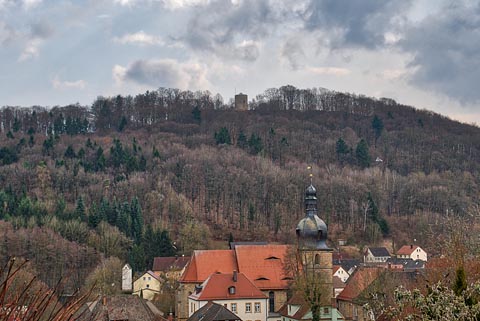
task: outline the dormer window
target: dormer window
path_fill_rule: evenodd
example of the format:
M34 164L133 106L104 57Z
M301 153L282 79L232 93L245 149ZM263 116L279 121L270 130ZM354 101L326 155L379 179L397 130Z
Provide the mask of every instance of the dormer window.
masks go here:
M234 295L236 292L236 290L234 286L232 286L228 288L228 292L230 295Z

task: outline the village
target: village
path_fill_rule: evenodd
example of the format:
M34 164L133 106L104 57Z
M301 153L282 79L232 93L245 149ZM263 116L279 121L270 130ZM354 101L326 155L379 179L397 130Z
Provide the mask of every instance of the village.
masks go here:
M297 245L270 244L266 242L231 242L227 250L195 250L191 257L155 257L152 268L133 280L131 267L127 264L122 269L122 290L131 296L104 297L102 302L90 307L97 320L156 320L201 321L263 321L338 320L377 320L376 309L367 305L373 293L393 291L396 286L416 287L425 282L424 272L428 265L427 252L416 244L403 245L393 254L385 247L367 247L364 252L363 259L352 258L342 252L342 244L335 249L327 244L327 225L318 215L316 189L312 184L305 191L305 216L296 227ZM161 311L153 305L165 288L165 282L175 287L175 306L169 311Z

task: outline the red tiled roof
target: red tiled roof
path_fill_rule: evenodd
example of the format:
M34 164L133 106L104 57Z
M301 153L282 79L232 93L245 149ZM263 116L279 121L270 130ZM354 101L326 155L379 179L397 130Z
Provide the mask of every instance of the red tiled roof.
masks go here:
M233 271L238 269L233 250L196 250L194 253L180 279L180 282L189 283L201 283L207 279L212 273L220 272L221 273L230 273Z
M337 265L333 265L333 274L334 274L338 271L341 266Z
M191 298L197 300L202 300L235 299L244 299L249 298L256 299L260 298L263 299L268 297L260 291L243 273L237 273L237 280L234 281L233 273L229 273L225 274L221 273L214 273L202 285L202 290L189 296ZM229 288L235 287L235 290L233 294L229 294Z
M339 277L335 276L333 276L333 287L338 289L341 288L345 288L345 284Z
M289 245L236 245L235 250L236 257L238 264L238 270L249 278L260 289L284 289L288 288L288 283L290 279L285 274L283 265L287 251Z
M397 251L397 255L411 255L418 247L419 246L413 245L404 245Z
M168 271L174 269L180 270L184 268L191 258L182 256L180 257L155 257L154 259L153 266L152 270L155 271L167 272Z
M375 267L365 267L356 270L353 274L348 280L346 285L344 289L337 298L339 300L350 301L354 299L366 289L380 274L384 269Z

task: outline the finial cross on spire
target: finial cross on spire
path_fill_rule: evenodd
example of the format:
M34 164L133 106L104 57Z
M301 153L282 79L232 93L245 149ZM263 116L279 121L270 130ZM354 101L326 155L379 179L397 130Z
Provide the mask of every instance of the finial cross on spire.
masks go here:
M311 172L309 173L310 181L311 185L313 185L313 179L312 166L308 166L307 169Z

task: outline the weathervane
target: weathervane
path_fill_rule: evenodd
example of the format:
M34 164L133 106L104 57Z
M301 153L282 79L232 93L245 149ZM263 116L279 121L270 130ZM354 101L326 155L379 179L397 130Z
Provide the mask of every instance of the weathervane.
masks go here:
M307 169L311 172L309 173L310 181L311 185L313 185L313 179L312 166L308 166Z

